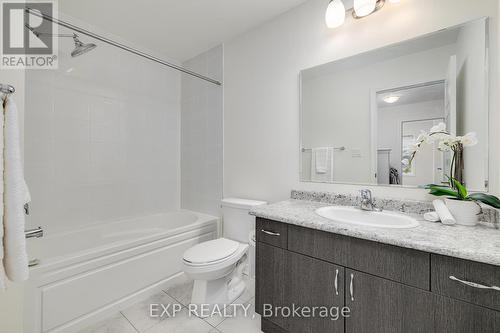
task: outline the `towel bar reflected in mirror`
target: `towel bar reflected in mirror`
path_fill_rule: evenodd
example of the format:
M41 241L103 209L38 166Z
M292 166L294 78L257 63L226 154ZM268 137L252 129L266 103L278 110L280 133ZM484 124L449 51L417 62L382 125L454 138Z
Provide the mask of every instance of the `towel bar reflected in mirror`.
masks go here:
M343 146L341 147L334 147L333 149L336 151L343 151L347 149ZM308 151L312 151L312 148L302 148L301 151L303 152Z
M42 227L37 227L37 228L25 230L25 236L27 239L32 238L38 238L43 237L44 233Z

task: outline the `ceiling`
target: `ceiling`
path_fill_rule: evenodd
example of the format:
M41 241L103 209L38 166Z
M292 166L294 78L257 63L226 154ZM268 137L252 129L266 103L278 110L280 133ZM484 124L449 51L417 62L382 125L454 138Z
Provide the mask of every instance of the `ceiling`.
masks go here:
M302 3L308 0L139 0L59 0L59 8L61 12L94 25L112 34L178 61L185 61L223 42L231 39L238 35L254 28Z
M426 85L417 87L409 88L395 89L389 92L379 93L377 95L377 103L379 107L390 107L408 104L412 104L417 103L430 101L443 100L444 102L445 92L445 85L443 81L442 83ZM400 99L391 104L385 102L384 99L391 96L396 96Z

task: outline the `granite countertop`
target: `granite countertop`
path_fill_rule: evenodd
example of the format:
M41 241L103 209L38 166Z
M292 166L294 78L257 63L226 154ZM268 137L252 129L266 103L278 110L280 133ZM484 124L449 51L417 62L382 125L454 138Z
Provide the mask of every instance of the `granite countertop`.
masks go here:
M481 223L474 227L456 226L447 226L440 223L433 223L425 221L421 215L413 215L421 223L418 227L407 229L394 229L362 226L340 223L321 217L314 212L317 208L333 205L330 203L291 199L273 204L253 207L250 211L251 215L300 226L382 243L434 253L500 266L500 230L494 228L493 224Z

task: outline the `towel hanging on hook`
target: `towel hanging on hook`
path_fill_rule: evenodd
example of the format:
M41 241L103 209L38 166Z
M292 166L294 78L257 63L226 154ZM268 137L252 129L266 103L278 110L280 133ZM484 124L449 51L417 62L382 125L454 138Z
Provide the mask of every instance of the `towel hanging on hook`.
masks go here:
M2 152L0 166L3 176L3 181L0 190L1 201L3 204L0 208L2 219L0 225L0 275L0 290L5 289L6 283L6 278L12 281L24 281L28 279L29 273L28 266L29 262L26 248L25 229L25 216L24 205L30 201L30 195L25 181L21 156L20 137L18 111L11 95L7 93L3 101L2 113L0 119L2 132L0 136L1 154Z
M11 94L15 92L15 88L11 85L5 84L0 84L0 92L7 94Z

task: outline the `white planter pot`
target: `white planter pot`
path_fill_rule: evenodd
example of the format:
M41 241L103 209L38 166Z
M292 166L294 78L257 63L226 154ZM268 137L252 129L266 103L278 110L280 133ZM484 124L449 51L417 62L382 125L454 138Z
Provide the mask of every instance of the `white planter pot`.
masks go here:
M455 219L457 224L467 226L472 226L476 225L479 221L479 216L478 214L482 211L478 204L472 201L455 200L446 198L445 201L446 205Z

